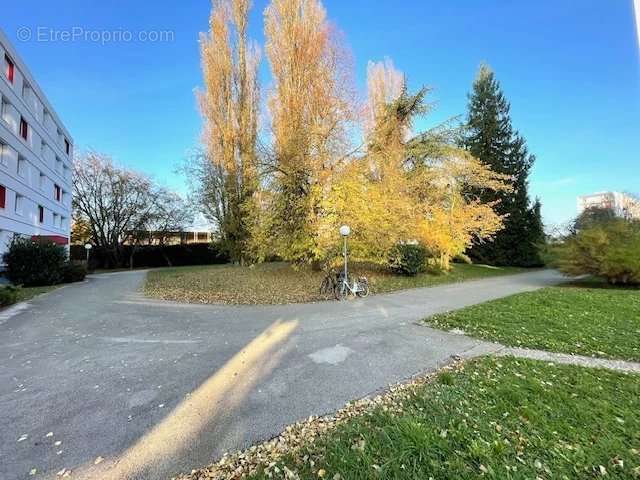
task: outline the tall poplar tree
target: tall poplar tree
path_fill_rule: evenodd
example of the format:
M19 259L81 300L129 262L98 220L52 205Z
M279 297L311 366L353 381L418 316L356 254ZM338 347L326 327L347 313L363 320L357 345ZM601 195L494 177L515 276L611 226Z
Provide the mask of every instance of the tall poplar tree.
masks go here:
M347 153L350 140L348 131L354 114L350 92L350 61L327 17L326 12L320 0L272 0L265 12L266 54L270 64L273 82L268 101L273 141L273 189L268 217L254 236L258 250L268 243L279 257L297 263L310 263L316 267L326 254L320 246L322 233L319 224L327 214L323 206L333 169Z
M525 139L513 128L510 113L510 107L492 70L486 65L482 65L474 82L472 92L469 96L467 125L464 145L468 151L495 172L510 176L512 191L485 190L477 192L484 203L499 201L495 208L497 213L504 216L504 228L496 234L492 241L476 243L468 254L475 260L494 265L535 266L542 265L537 245L544 239L543 227L540 215L540 205L538 199L532 206L528 191L528 178L536 157L529 153Z
M199 97L202 115L205 121L203 138L211 165L207 182L215 187L213 211L224 247L235 261L243 262L246 256L248 236L247 216L255 207L254 195L258 185L257 158L256 146L257 140L259 93L257 74L259 62L259 52L257 46L249 41L247 33L249 12L251 5L251 0L213 0L210 21L210 33L201 37L201 57L204 80L204 90Z

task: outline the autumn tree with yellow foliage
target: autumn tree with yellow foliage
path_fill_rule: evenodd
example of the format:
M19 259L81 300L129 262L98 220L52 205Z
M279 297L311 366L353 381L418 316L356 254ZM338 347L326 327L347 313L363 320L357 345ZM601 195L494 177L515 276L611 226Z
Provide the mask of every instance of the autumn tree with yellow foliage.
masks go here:
M338 36L327 20L325 10L318 0L273 0L265 11L266 53L271 67L273 86L268 99L268 108L271 119L272 146L268 171L270 192L263 192L264 210L254 223L254 250L260 258L272 254L297 263L317 262L326 256L323 237L335 233L324 231L326 197L336 167L345 156L350 144L349 129L354 116L348 55L338 41Z
M456 130L445 125L416 135L413 122L430 111L425 87L410 94L406 80L390 60L367 65L367 102L359 108L352 88L349 56L319 0L272 0L265 12L266 51L273 79L267 102L270 130L260 164L255 159L257 86L255 82L255 61L248 59L238 45L246 43L247 0L215 0L210 35L202 44L206 87L205 104L208 146L214 161L222 162L231 179L229 194L238 201L237 219L247 229L242 232L253 258L261 261L274 255L297 264L330 262L339 251L338 226L346 223L352 227L351 253L358 258L383 263L397 244L419 242L427 247L435 264L447 271L452 258L464 252L475 240L491 238L501 228L503 219L495 212L495 204L482 202L469 191L508 190L507 178L492 171L456 145ZM361 125L363 149L357 148L353 126Z
M368 69L368 98L364 121L365 125L367 150L362 158L354 159L344 170L332 188L331 203L335 209L334 218L353 225L353 253L364 259L377 260L385 259L395 244L406 242L420 242L428 248L440 268L448 270L451 259L465 251L475 239L488 239L500 229L503 220L495 212L492 204L484 204L467 193L468 188L501 190L508 189L506 177L496 174L460 148L452 140L456 131L444 127L417 135L412 134L415 119L429 110L426 100L427 89L423 88L414 94L408 93L404 77L389 60L379 63L370 63Z
M210 33L201 37L201 55L205 89L199 95L201 111L205 121L204 140L209 160L213 165L208 172L218 177L211 185L219 185L216 195L216 218L222 241L233 259L242 261L246 255L248 236L247 216L256 208L254 198L258 185L258 161L256 147L258 127L259 101L259 88L257 78L257 71L259 63L259 49L248 41L248 16L251 5L250 0L214 0L210 20Z

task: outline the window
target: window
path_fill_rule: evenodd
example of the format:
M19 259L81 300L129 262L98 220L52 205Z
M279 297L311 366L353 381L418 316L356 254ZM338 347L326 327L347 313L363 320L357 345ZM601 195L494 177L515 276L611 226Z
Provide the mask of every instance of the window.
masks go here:
M45 186L46 178L45 174L41 172L39 176L39 186L40 190L44 190Z
M58 214L54 213L53 216L53 225L54 227L58 227L59 226L59 222L60 216Z
M5 123L10 124L11 122L10 112L10 108L11 104L9 103L5 97L2 97L2 101L1 110L2 119Z
M71 145L70 147L70 143L66 138L64 141L65 149L65 151L67 155L70 155Z
M67 218L63 216L62 216L60 220L60 227L61 229L65 229L67 225Z
M20 195L16 194L15 201L15 213L19 215L23 215L24 201L24 197Z
M38 206L39 222L40 223L44 223L44 207L40 205Z
M8 154L8 148L9 148L6 144L0 143L0 164L4 167L8 167L8 160L7 156Z
M51 132L53 120L49 112L45 109L44 108L43 119L43 125L47 131Z
M62 169L63 165L62 161L60 158L56 157L55 170L58 173L62 173Z
M6 190L5 186L1 185L0 186L0 208L4 209L6 205Z
M60 201L61 199L61 195L62 193L60 185L54 184L54 197L56 201Z
M14 75L15 67L13 62L8 55L5 54L6 72L7 79L8 79L10 83L14 83Z
M28 166L26 161L23 157L19 157L18 159L17 172L20 177L24 178L27 176L27 172Z
M25 140L27 140L28 136L28 124L25 119L21 116L20 123L20 136Z
M25 101L28 101L30 94L30 87L26 81L23 83L22 92L22 96Z

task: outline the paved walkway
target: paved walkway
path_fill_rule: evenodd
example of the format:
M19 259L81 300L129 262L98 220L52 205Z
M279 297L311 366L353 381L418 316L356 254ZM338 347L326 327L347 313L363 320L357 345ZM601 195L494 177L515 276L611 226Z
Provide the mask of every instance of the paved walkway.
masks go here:
M558 363L575 365L594 368L601 368L630 373L640 373L640 363L583 356L521 348L505 347L495 352L497 355L506 356L512 356L529 359L546 361Z
M4 311L0 323L0 475L3 480L25 479L34 468L42 478L53 478L72 469L72 478L160 479L210 463L225 451L238 449L273 436L289 424L306 417L331 412L345 403L422 372L433 370L449 362L453 355L472 356L500 350L499 346L425 327L416 322L429 315L561 282L563 277L548 270L369 297L362 300L280 306L223 306L187 305L146 299L137 293L144 279L144 271L96 275L85 283L66 287L32 301L28 308Z

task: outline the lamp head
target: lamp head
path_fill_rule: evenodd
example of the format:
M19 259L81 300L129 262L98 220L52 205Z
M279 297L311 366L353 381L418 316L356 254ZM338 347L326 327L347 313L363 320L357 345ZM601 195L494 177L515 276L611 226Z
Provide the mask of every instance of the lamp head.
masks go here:
M339 230L341 235L346 237L350 235L351 231L350 227L346 225L342 225Z

